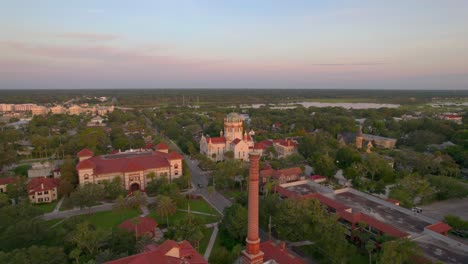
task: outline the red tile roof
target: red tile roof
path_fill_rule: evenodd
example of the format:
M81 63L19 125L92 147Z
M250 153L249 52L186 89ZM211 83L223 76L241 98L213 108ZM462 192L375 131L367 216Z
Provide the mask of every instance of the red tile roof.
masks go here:
M215 144L224 144L226 143L226 139L223 137L208 137L207 140L208 143Z
M269 140L264 140L259 142L258 142L254 144L254 149L263 149L263 150L268 148L269 147L273 145L273 141Z
M323 195L318 193L314 193L311 197L316 199L318 200L324 205L337 211L348 210L351 208L337 201L327 197Z
M287 249L277 245L273 242L271 241L267 241L260 244L260 248L261 250L264 254L264 261L273 260L280 264L305 264L305 261L294 255Z
M432 231L442 234L447 232L451 230L453 228L451 227L445 223L441 222L437 222L437 223L427 226L426 228Z
M167 145L164 143L162 142L156 145L156 150L167 150L169 149Z
M231 144L236 145L240 142L241 142L241 140L237 138L235 139L231 142Z
M36 192L50 191L58 187L59 183L59 179L51 178L44 178L40 177L42 178L34 178L30 180L27 186L28 192L30 194L32 194Z
M118 173L137 170L146 170L158 168L165 168L170 167L169 160L182 159L181 155L175 152L167 153L155 151L144 151L142 152L122 152L117 154L96 156L80 162L76 167L77 170L93 168L94 170L94 174L99 174Z
M327 178L325 176L317 175L313 175L311 176L310 176L312 180L317 180Z
M173 151L169 153L168 158L170 160L177 160L181 159L180 160L184 158L181 155L174 151Z
M191 246L189 242L183 241L178 243L172 240L168 240L164 242L164 243L149 251L112 261L106 263L109 264L178 264L183 263L192 264L208 264L208 262Z
M364 223L388 235L393 237L400 238L408 237L409 234L398 229L390 225L380 221L370 216L363 213L357 213L353 214L343 210L337 212L340 218L347 220L348 222L356 224L360 222Z
M289 139L282 139L278 140L274 140L273 142L281 145L286 147L295 146L297 145L296 142L293 141Z
M5 185L10 184L14 182L15 182L15 178L11 177L7 177L9 178L0 178L0 185Z
M76 154L78 155L76 156L81 157L86 157L93 156L94 154L93 152L86 148L85 148Z
M76 168L77 170L86 169L90 169L95 168L95 164L89 159L82 161L77 164Z
M157 224L155 220L149 217L138 217L138 221L137 219L136 228L134 222L133 224L134 219L128 219L119 225L119 228L125 229L131 233L137 233L137 236L142 236L148 233L152 234L153 237L154 235L155 229L157 226Z
M155 147L153 143L147 143L144 148L147 149L153 149Z

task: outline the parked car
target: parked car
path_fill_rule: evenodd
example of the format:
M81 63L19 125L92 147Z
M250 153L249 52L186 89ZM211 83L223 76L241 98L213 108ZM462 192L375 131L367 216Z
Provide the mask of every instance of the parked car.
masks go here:
M418 213L422 213L422 209L418 207L414 207L413 206L412 211Z

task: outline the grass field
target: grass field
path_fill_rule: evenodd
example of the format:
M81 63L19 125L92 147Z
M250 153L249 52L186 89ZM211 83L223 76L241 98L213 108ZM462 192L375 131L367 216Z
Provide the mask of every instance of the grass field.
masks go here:
M140 215L140 211L132 209L134 210L127 210L119 212L110 211L100 212L93 214L89 216L85 216L87 220L97 228L104 229L111 229L117 226L127 219L136 217L136 216Z
M54 201L56 202L48 203L36 204L35 207L36 207L42 211L44 213L48 213L53 211L56 206L58 202L59 201Z
M208 244L210 240L213 230L213 228L207 228L203 230L204 238L200 241L198 251L201 255L204 255L205 252Z
M203 199L193 199L188 201L189 205L190 203L190 210L195 211L211 214L218 215L220 214L209 204ZM185 210L187 209L187 205L185 205L185 208L181 207L180 209L184 209Z

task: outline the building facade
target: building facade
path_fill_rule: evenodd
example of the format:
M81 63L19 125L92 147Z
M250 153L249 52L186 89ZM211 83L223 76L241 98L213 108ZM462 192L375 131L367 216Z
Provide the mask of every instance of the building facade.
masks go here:
M183 157L176 152L169 152L146 150L133 150L106 155L94 156L94 153L86 149L84 149L78 153L79 162L76 167L78 172L79 184L84 185L88 183L101 183L106 180L111 181L115 178L120 178L125 189L129 191L145 190L148 183L158 177L167 177L170 181L181 176L183 172L182 163Z
M29 199L30 199L31 203L50 203L58 199L58 192L59 180L52 178L34 178L29 181L27 186Z
M232 151L234 158L239 160L248 161L248 156L251 151L253 151L254 142L251 136L253 132L249 133L243 130L243 119L238 113L229 113L224 120L224 131L220 131L220 137L207 137L203 134L200 141L200 153L215 161L220 161L224 160L224 154L229 151Z

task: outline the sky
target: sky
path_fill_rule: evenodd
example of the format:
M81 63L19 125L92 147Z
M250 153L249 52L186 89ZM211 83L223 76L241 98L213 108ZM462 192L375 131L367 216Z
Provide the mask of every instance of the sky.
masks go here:
M468 0L291 0L181 1L137 0L82 0L78 1L48 0L35 1L25 0L0 0L0 89L86 89L141 88L300 88L323 89L468 89Z

